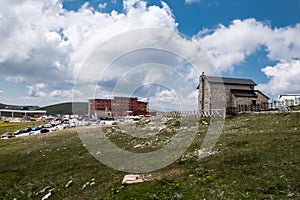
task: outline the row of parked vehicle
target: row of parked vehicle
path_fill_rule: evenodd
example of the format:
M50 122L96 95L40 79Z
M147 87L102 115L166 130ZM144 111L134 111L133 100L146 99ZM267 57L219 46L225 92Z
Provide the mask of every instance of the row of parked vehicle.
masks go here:
M14 132L8 132L1 135L1 139L7 139L16 137L21 136L34 135L43 133L47 133L53 131L61 130L66 128L73 127L75 126L75 122L70 124L69 120L62 120L60 121L54 121L48 124L32 127L29 126L22 130L17 130Z
M116 125L125 121L133 120L134 121L135 121L141 118L131 117L129 118L124 118L126 119L121 118L114 120L108 120L88 119L79 119L81 118L71 119L67 118L59 119L51 118L51 122L47 124L33 127L28 126L28 127L22 130L18 130L13 133L9 132L5 133L6 134L1 135L1 139L7 139L20 136L35 135L39 134L44 133L61 130L67 128L79 126L83 126L112 125Z

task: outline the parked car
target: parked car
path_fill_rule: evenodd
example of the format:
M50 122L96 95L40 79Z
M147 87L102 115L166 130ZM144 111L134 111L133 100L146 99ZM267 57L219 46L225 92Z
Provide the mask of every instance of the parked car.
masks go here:
M23 133L27 133L31 132L32 128L30 127L28 127L24 129L23 132Z
M55 126L49 129L52 131L58 131L59 129L59 127L57 126Z
M41 129L39 126L35 126L37 127L33 127L31 131L37 131Z
M9 120L5 120L7 119L3 120L4 123L9 123Z
M64 121L63 126L63 128L69 128L70 126L70 125L69 121Z
M22 130L18 130L14 132L14 135L18 135L23 133L23 131Z
M74 122L70 124L70 127L76 127L76 123Z
M40 131L40 133L45 133L49 132L49 129L47 128L42 128Z
M8 132L2 135L1 136L2 139L7 138L12 138L16 136L13 134L14 133Z
M52 127L54 127L50 124L45 124L44 127L41 128L48 128L48 129Z

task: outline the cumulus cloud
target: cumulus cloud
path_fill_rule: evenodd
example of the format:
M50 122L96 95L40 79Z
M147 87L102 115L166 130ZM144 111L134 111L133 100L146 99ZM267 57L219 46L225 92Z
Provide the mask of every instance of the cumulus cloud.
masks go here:
M181 108L180 101L180 100L176 91L177 90L163 90L161 91L156 93L154 97L152 98L151 99L151 105L153 108L157 108L164 111L168 111L173 110L171 109L175 107L177 108Z
M244 63L246 58L258 50L262 48L266 51L268 59L279 63L274 66L265 67L262 71L270 78L270 82L260 87L262 90L271 94L278 94L290 91L289 86L291 86L298 82L297 77L300 77L300 72L297 68L300 57L300 41L298 37L300 34L300 23L292 27L291 26L278 28L273 28L268 24L252 19L238 20L233 20L231 24L227 27L221 24L214 30L203 29L193 38L197 41L206 49L218 68L222 71L232 71L236 65Z
M262 69L262 70L270 79L270 81L266 84L260 84L259 83L258 88L262 90L272 94L273 95L286 94L290 93L295 94L299 94L300 92L300 78L299 80L300 72L300 60L292 60L290 61L277 63L275 66L268 66Z
M162 89L154 94L150 99L150 106L155 109L157 109L163 111L172 111L176 110L185 111L196 110L197 108L197 97L198 94L196 89L193 91L184 96L176 89Z
M47 96L47 94L41 90L47 86L43 83L38 83L34 85L28 85L27 88L29 89L28 93L28 97L37 98L39 98Z
M50 99L63 100L70 98L73 84L77 79L84 62L95 49L117 35L141 28L164 28L172 31L178 35L177 24L171 10L166 3L162 2L160 6L148 6L146 1L136 0L123 0L124 9L121 13L114 11L106 13L101 10L107 5L99 4L98 9L91 8L86 2L78 11L69 11L64 9L60 0L35 0L13 1L6 0L0 2L0 63L1 73L5 75L5 81L23 83L28 87L28 98L45 101ZM210 56L221 71L228 71L233 70L235 66L244 62L246 58L261 48L264 48L269 59L277 61L277 65L265 67L263 71L270 79L270 83L279 86L278 77L283 65L289 70L300 76L299 72L296 68L300 53L300 23L293 27L272 28L269 24L252 19L235 20L228 26L220 25L214 30L203 29L190 40L179 36L161 37L154 38L150 35L142 36L137 35L128 40L115 43L107 48L106 54L102 55L105 59L125 49L133 43L137 43L137 38L141 42L147 42L155 47L166 43L166 48L173 49L194 64L199 65L204 62L208 62L204 52L194 42L198 43L205 48ZM107 95L107 91L111 90L113 85L126 73L132 64L141 65L155 57L157 62L163 65L171 66L190 80L198 80L199 72L192 68L185 69L186 63L181 59L174 59L170 55L160 56L154 53L144 55L133 54L134 56L127 56L127 60L121 58L112 64L112 73L106 73L104 78L98 82L102 90L102 94ZM168 77L168 73L163 74L156 70L145 73L140 76L128 76L130 81L140 81L142 85L151 82L159 81L164 83L164 77ZM292 84L296 83L295 76L290 77L287 72L282 74L280 80L285 80ZM270 92L275 93L275 87L262 86L266 92L268 88L274 88ZM186 0L186 4L195 2L195 0ZM85 78L87 82L91 75L87 73ZM281 91L285 92L288 87L283 87ZM271 75L275 70L278 74ZM90 74L96 74L92 70ZM80 94L82 98L85 94Z
M50 104L63 102L70 101L72 98L74 93L79 97L81 102L86 102L86 99L80 91L75 91L71 89L69 90L52 90L48 88L46 84L42 83L36 83L38 84L31 85L27 85L28 91L28 95L26 96L21 97L21 100L22 98L24 104L32 104L32 102L36 102L45 104Z
M84 61L97 46L115 35L128 31L140 28L165 28L173 30L177 30L177 25L169 8L166 4L162 2L161 7L157 6L147 6L145 1L129 0L124 0L124 12L120 13L113 11L110 13L105 13L94 9L85 4L77 11L68 11L63 9L61 0L43 0L39 1L31 0L23 1L0 1L0 63L1 71L6 77L6 81L19 82L23 82L27 85L29 97L40 98L47 97L37 83L42 83L46 85L48 91L58 98L59 94L64 97L65 92L61 93L57 91L65 91L70 89ZM104 8L106 4L99 4L99 8Z
M270 40L269 36L273 36L270 27L254 19L248 19L244 20L235 20L227 27L221 24L214 30L209 30L205 29L201 31L194 37L208 52L220 70L225 71L232 70L235 65L244 62L245 58L255 52L259 46L264 44Z

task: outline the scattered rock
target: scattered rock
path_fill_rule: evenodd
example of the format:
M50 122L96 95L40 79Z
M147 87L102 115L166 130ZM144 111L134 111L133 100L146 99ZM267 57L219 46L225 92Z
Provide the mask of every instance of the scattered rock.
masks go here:
M94 181L89 184L91 186L95 185L95 182Z
M71 187L69 186L71 185L73 181L71 180L65 185L65 188Z
M142 148L144 146L141 144L137 144L139 145L136 145L135 144L134 149L138 148Z
M145 181L143 176L142 175L134 174L127 174L129 175L125 175L123 179L122 184L130 184L137 183L141 183Z
M43 200L48 200L46 199L50 198L51 194L52 196L52 192L54 189L54 188L50 190L49 191L42 199Z
M143 143L136 145L133 147L134 149L139 148L145 148L143 147L148 146L152 143L148 142L145 142L147 143Z
M86 188L90 183L91 182L87 182L82 186L82 190Z
M38 195L46 192L46 190L50 188L50 186L46 186L46 187L39 191L40 192L35 193L36 196L38 196Z

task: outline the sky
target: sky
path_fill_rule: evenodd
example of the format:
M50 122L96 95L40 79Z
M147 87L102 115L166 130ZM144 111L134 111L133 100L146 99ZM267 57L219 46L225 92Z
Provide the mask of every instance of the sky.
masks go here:
M75 100L85 101L89 98L111 98L115 95L135 95L144 100L150 98L150 107L168 110L178 106L196 105L198 78L202 69L195 70L191 65L202 65L204 52L220 75L228 77L251 78L257 83L257 88L274 100L281 94L300 94L300 0L255 0L249 1L227 0L167 0L163 1L153 0L146 1L138 0L88 0L1 0L0 5L0 103L22 105L37 105L42 106ZM140 48L139 40L153 43L153 47L164 47L177 54L147 50L132 52L133 48ZM94 52L98 52L102 60L97 60L94 71L86 68ZM162 30L168 30L175 39L166 44L164 38L168 33ZM108 68L100 67L113 60ZM148 35L150 29L156 30L153 35ZM128 87L132 89L127 94L123 92ZM215 72L207 70L207 74ZM146 32L136 30L146 29ZM103 50L105 44L108 50ZM185 56L180 58L179 54Z

